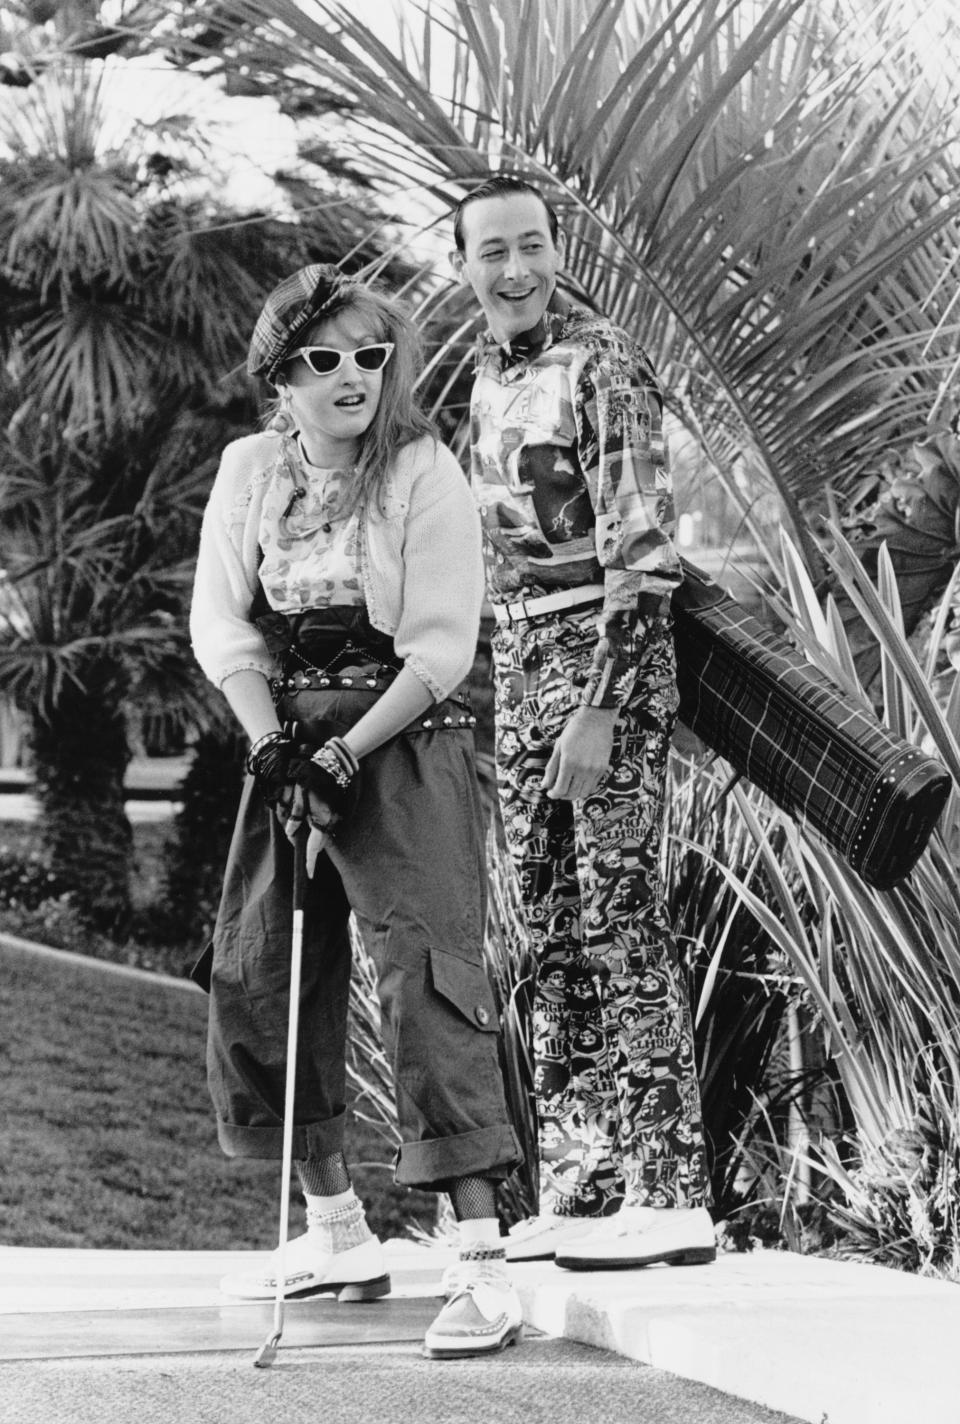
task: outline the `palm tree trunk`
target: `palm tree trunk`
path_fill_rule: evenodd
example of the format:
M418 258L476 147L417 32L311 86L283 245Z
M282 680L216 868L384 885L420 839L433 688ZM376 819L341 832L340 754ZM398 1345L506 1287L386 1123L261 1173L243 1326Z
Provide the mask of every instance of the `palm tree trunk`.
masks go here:
M60 882L66 886L84 919L99 930L121 937L128 931L131 917L130 874L133 835L124 807L124 778L130 757L125 718L117 706L115 670L100 668L86 670L83 688L72 682L63 686L55 707L33 717L32 738L36 793L40 808L40 840L45 853Z

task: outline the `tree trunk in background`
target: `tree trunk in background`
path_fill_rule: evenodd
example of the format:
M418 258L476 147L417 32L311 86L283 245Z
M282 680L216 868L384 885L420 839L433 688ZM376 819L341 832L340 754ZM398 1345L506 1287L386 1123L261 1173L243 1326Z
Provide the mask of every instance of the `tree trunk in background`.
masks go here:
M130 823L125 812L124 780L130 757L125 717L118 708L115 669L101 664L84 670L84 687L65 682L55 707L45 717L34 715L32 737L36 793L40 808L39 830L42 847L60 882L68 889L83 917L95 928L119 938L128 932L131 916L130 873L133 841Z

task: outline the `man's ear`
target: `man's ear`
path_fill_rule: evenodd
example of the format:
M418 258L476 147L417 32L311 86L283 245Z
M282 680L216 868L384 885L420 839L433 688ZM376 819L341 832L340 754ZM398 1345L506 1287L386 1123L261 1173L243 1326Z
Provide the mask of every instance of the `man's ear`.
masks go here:
M562 231L558 231L557 237L555 241L555 247L558 254L559 264L561 267L565 265L566 255L566 245L565 236Z
M453 270L455 277L462 282L467 280L464 273L465 257L459 249L455 248L448 253L448 259Z

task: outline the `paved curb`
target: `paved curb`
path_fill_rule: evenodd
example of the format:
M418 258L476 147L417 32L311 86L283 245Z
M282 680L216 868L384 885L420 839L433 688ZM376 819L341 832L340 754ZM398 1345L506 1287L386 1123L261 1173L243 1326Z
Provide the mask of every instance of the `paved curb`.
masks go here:
M760 1250L750 1255L724 1255L712 1266L609 1272L566 1272L545 1261L514 1267L527 1323L548 1335L597 1347L814 1424L957 1424L960 1414L960 1291L952 1284L921 1279L882 1268ZM224 1271L250 1269L259 1252L157 1252L0 1248L0 1317L31 1317L40 1335L45 1312L72 1313L82 1343L85 1313L154 1311L159 1338L173 1311L223 1305L216 1284ZM394 1241L386 1243L395 1296L434 1296L442 1268L454 1258L453 1248Z
M26 952L36 957L62 963L73 970L87 970L177 990L186 990L193 996L204 993L192 979L163 973L46 945L0 930L0 948Z
M801 1256L786 1252L759 1251L748 1255L724 1255L713 1266L600 1273L555 1272L552 1278L520 1282L526 1320L546 1332L602 1348L817 1424L959 1424L960 1408L960 1290L952 1283L923 1279L880 1267Z

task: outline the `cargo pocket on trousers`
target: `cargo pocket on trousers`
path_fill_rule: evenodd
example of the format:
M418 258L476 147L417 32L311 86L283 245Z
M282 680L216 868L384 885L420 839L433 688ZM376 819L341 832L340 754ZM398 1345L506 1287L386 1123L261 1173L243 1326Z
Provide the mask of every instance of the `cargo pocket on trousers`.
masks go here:
M483 965L473 964L441 950L430 948L431 977L436 993L452 1004L474 1028L487 1033L498 1033L499 1023L491 986Z

